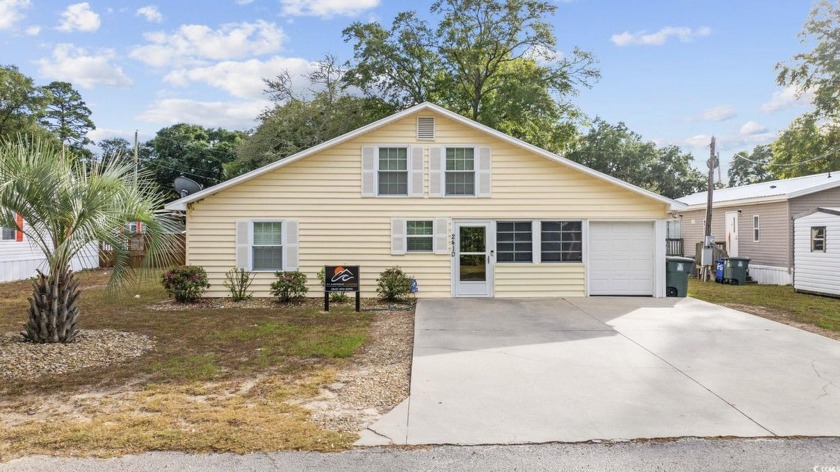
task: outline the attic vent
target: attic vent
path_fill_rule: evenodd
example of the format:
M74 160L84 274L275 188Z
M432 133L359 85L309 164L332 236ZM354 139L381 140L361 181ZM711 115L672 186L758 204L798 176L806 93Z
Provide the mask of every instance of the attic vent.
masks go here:
M417 117L417 140L435 140L435 117Z

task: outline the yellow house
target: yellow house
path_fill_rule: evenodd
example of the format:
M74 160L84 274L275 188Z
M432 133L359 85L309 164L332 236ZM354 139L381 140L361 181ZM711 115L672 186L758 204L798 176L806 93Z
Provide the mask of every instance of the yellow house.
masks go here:
M497 131L432 104L423 103L246 174L172 202L165 208L186 213L186 263L205 267L212 285L208 296L228 296L223 284L225 271L240 266L257 273L252 289L257 296L267 296L276 270L300 270L309 277L309 296L322 296L316 273L325 265L361 265L362 296L375 296L377 274L389 267L398 266L418 281L417 297L579 297L593 295L637 295L661 297L665 295L665 222L670 211L684 205L608 176Z

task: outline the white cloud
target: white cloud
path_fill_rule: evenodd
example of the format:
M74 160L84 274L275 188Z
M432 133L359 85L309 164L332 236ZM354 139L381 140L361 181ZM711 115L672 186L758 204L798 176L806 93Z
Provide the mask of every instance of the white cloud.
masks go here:
M136 117L140 120L160 126L168 126L180 123L191 123L209 127L221 127L231 129L248 129L253 127L259 114L271 103L264 100L229 102L206 102L178 98L157 100L145 111Z
M149 44L134 48L130 53L130 57L156 67L201 63L207 60L229 60L261 55L275 52L281 49L285 34L277 25L260 20L254 23L233 23L225 24L215 30L205 25L182 25L173 33L157 32L147 33L143 35Z
M97 86L122 87L131 86L133 82L125 74L121 68L111 63L116 56L113 50L107 49L98 50L91 54L85 49L76 47L71 44L58 44L53 50L51 58L44 58L37 61L40 74L49 79L67 81L84 88L92 88Z
M25 16L23 12L31 6L30 0L0 0L0 30L6 30L14 28Z
M765 133L768 131L767 127L758 123L754 121L747 121L740 129L740 134L745 135L755 135Z
M40 26L35 25L31 26L30 26L25 29L25 33L29 36L36 36L40 33L42 28Z
M716 122L725 121L735 117L737 113L734 107L730 105L720 105L705 110L698 115L689 118L690 121L712 121Z
M143 17L150 22L159 23L163 20L163 16L156 6L152 5L148 5L138 9L135 14Z
M378 6L381 0L356 0L352 1L342 0L280 0L283 7L282 12L287 15L304 16L315 16L327 18L335 16L354 16Z
M813 101L813 92L807 91L800 96L794 87L789 86L773 92L772 98L761 106L761 110L766 113L772 113L798 107L806 107Z
M242 62L232 61L226 61L210 66L175 70L165 76L164 80L169 83L186 87L191 82L203 82L214 87L222 89L239 98L260 99L264 98L265 85L262 78L271 78L286 70L295 78L314 70L314 64L306 59L295 58L274 57L265 61L254 59Z
M100 25L100 18L98 14L91 9L89 3L85 2L69 5L61 15L62 20L58 27L59 31L69 32L78 31L89 32L93 32L99 29Z
M635 33L625 32L613 35L610 40L618 46L641 45L662 45L671 37L677 38L681 42L689 42L694 38L708 36L711 34L711 28L704 26L698 28L682 27L675 27L667 26L654 33L650 33L646 31L639 31Z

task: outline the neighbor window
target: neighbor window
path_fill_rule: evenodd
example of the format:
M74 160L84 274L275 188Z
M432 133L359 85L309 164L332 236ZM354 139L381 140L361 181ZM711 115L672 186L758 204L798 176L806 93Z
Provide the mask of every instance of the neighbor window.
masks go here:
M578 221L543 221L541 224L541 262L582 262L582 222Z
M16 230L13 228L2 227L1 229L0 227L0 240L15 240L16 238Z
M430 220L426 221L406 221L406 246L407 252L433 252L433 221Z
M753 241L755 242L759 242L760 232L760 219L759 215L754 215L753 218Z
M497 262L532 262L533 258L532 229L532 221L522 221L520 222L497 222Z
M446 148L445 187L445 195L475 195L475 148Z
M826 227L821 226L819 227L811 227L811 252L826 252Z
M252 266L253 270L274 271L282 270L282 222L253 222L253 229L252 258Z
M407 155L409 150L405 147L380 147L378 150L378 195L395 195L408 196L408 162Z

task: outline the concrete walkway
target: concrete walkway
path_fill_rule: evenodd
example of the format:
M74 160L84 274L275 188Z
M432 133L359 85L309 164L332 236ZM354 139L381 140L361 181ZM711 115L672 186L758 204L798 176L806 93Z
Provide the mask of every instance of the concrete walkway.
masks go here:
M695 436L700 437L840 436L840 342L747 314L692 299L611 298L499 300L478 299L421 300L417 307L410 397L364 433L359 445L420 444L502 444Z

